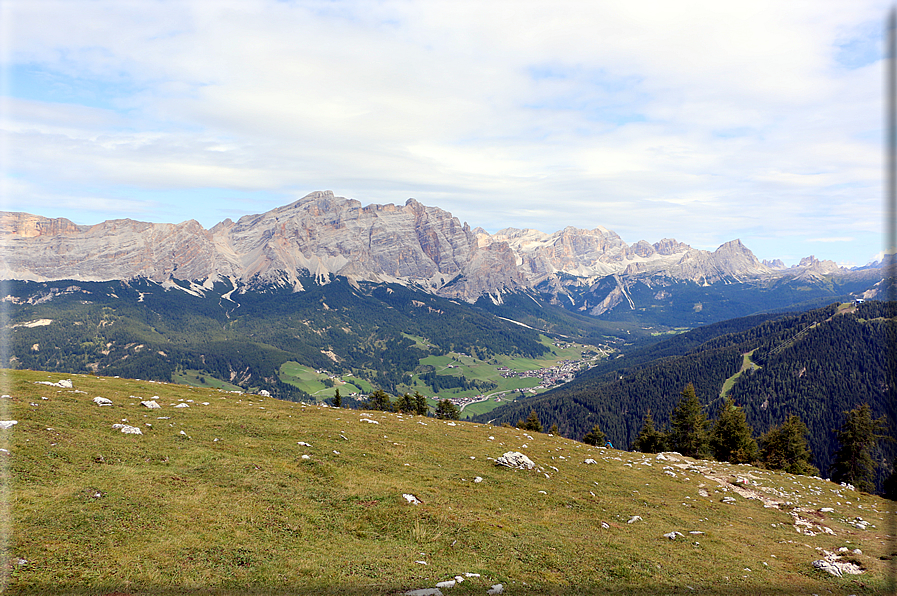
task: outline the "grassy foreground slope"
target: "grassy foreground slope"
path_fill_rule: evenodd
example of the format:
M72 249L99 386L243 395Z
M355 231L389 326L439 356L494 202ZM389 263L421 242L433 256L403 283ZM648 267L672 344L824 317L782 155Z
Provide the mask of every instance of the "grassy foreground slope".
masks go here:
M819 480L737 466L595 448L563 438L514 429L393 414L332 409L198 387L44 372L4 371L0 418L18 423L1 434L6 514L12 522L2 565L6 594L399 594L469 573L474 575L444 594L485 594L492 584L503 583L505 594L662 593L743 593L850 594L883 593L887 590L888 518L895 503ZM841 547L863 551L848 556L866 572L839 578L813 568L812 562ZM508 451L522 451L539 466L534 471L496 467L493 460ZM142 434L122 434L113 423L140 427ZM36 384L71 379L73 388ZM158 401L162 409L146 409L140 400ZM92 401L98 395L114 403L100 407ZM402 494L413 494L423 503L410 505Z

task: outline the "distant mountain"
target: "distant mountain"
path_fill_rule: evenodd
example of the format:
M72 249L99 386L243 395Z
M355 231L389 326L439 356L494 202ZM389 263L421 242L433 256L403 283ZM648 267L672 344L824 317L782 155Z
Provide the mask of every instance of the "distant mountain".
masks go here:
M262 214L244 216L235 222L228 219L207 230L193 219L176 225L112 219L92 226L77 225L63 218L53 219L22 213L0 213L0 239L3 249L0 278L37 281L68 279L84 281L126 280L142 277L201 295L220 280L243 292L272 283L302 291L302 278L310 276L325 281L333 274L354 281L403 284L440 296L474 302L485 296L500 304L503 294L535 290L565 307L597 316L619 307L639 308L631 290L636 283L668 286L660 294L673 292L678 284L703 287L731 284L774 284L777 280L792 279L816 285L858 280L864 292L882 278L881 270L850 271L809 256L796 267L783 268L780 262L762 263L738 239L725 243L713 252L696 249L672 239L628 245L614 232L601 227L589 231L570 227L552 234L509 228L491 235L479 228L473 230L446 211L410 199L403 205L368 205L326 191L313 193L293 203ZM830 297L839 290L828 288L822 294ZM174 280L190 281L186 288Z

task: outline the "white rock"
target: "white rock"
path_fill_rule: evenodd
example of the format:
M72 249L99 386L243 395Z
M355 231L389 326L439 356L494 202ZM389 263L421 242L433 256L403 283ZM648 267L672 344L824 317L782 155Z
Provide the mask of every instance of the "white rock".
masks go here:
M476 573L473 573L465 572L464 576L469 578L472 577L480 577L480 574Z
M411 494L402 494L403 498L410 504L413 504L418 505L423 503L415 496Z
M491 586L491 588L487 591L487 595L494 596L501 595L504 589L502 584L496 584Z
M306 454L303 454L301 457L301 459L306 460L310 459L310 456Z
M312 447L309 443L302 441L296 443L301 446Z
M454 580L458 583L462 583L464 580L463 576L457 575L455 577L454 575Z
M672 532L662 535L666 538L667 538L674 541L677 536L681 536L685 537L680 532L676 531L672 531Z
M161 409L161 406L155 401L150 400L148 401L141 401L140 404L141 405L149 409Z
M456 585L456 581L454 579L450 580L447 580L436 584L436 588L440 589L444 588L448 589L453 587Z
M516 452L507 452L494 461L498 465L514 468L531 470L535 467L535 463L522 453Z
M67 380L60 380L55 384L61 388L73 388L73 384L71 380L69 379L65 379Z
M481 483L483 480L483 478L478 476L474 478L474 482L477 483Z
M142 435L143 433L139 428L125 424L116 424L112 425L112 429L119 429L122 433L127 434L133 434Z
M180 403L174 406L176 408L189 408L190 406L186 403Z
M842 570L832 563L823 559L813 561L812 565L814 568L822 570L827 572L837 577L842 577Z
M591 458L587 458L589 459L585 459L584 462L586 464L595 464L599 463L595 460Z
M111 406L113 402L110 399L98 396L93 399L93 401L99 406Z
M609 529L610 527L608 523L606 522L601 522L601 527L604 529Z
M405 596L443 596L442 592L437 588L423 588L425 589L412 590L404 592Z
M379 422L377 421L366 418L361 418L360 421L374 424L379 424Z
M9 429L11 428L19 422L14 420L13 420L10 420L6 421L0 421L0 429Z
M627 524L631 524L638 521L643 521L641 517L638 515L633 515L627 522Z

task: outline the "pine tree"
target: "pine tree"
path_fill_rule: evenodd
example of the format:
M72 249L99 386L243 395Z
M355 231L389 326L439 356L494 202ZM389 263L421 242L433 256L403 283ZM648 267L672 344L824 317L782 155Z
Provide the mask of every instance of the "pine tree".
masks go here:
M412 414L416 412L416 406L414 398L406 392L398 401L397 399L396 408L397 412Z
M543 432L543 427L534 409L532 410L526 421L519 420L516 427L523 430L527 430L535 432Z
M597 424L583 437L582 442L595 446L604 446L607 441L607 437L598 424Z
M643 426L638 435L629 448L633 451L637 451L645 453L658 453L664 451L668 448L668 434L657 430L656 431L653 419L649 410L644 419Z
M840 446L835 455L835 461L832 467L832 477L834 481L852 483L856 488L868 492L873 492L876 463L872 457L872 452L880 439L885 438L886 421L884 417L873 420L871 413L871 407L866 403L848 412L844 412L845 420L836 434Z
M342 400L339 389L338 387L335 391L335 392L332 404L333 404L333 407L340 408L342 407Z
M559 429L557 423L554 423L550 429L549 434L555 435L559 434Z
M429 411L429 407L426 400L425 396L416 391L414 395L415 407L415 414L424 416L428 415Z
M386 394L382 389L378 389L370 394L367 401L367 405L368 409L386 411L393 411L393 405L388 394Z
M752 429L747 423L744 411L735 405L732 397L727 397L721 406L718 417L709 434L709 445L714 457L718 460L733 463L751 463L757 460L759 453L757 443L752 437Z
M455 420L460 420L460 411L452 401L448 399L443 399L438 402L436 409L436 417L440 419Z
M707 457L709 450L707 430L708 422L702 408L701 404L696 395L693 385L689 383L681 393L681 399L672 414L670 440L674 449L683 455L698 458L703 458Z
M770 430L761 437L760 444L761 459L765 466L772 469L779 469L789 473L812 476L818 475L820 471L809 463L812 459L812 455L807 446L807 428L797 415L790 415L783 424Z

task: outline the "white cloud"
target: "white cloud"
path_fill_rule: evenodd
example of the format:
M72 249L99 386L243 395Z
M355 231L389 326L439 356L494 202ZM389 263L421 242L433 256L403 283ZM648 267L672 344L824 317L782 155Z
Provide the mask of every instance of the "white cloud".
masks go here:
M447 209L474 225L536 227L551 231L569 225L611 227L630 241L670 236L715 246L742 233L795 239L878 233L881 210L881 66L868 58L888 5L882 2L752 3L687 2L586 3L488 2L91 2L14 2L15 34L3 59L53 74L59 88L40 97L40 84L19 79L23 93L11 102L3 125L14 149L8 171L61 200L84 196L119 197L124 188L185 192L196 187L302 193L327 188L366 202L400 202L410 196ZM12 69L13 94L20 73Z

